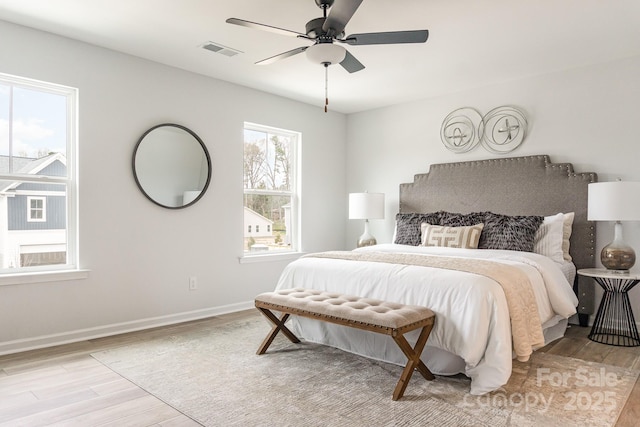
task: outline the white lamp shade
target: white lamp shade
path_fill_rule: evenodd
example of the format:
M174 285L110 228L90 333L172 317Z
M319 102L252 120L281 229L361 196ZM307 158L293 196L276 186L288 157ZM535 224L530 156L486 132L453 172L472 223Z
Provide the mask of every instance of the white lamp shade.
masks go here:
M592 183L588 185L588 220L603 221L636 221L640 220L640 182L612 181L614 182L604 182Z
M384 219L384 193L371 193L366 192L362 193L349 193L349 219Z
M346 51L344 47L330 43L319 43L309 47L305 50L308 59L314 63L323 64L327 63L330 64L336 64L342 62L346 55Z

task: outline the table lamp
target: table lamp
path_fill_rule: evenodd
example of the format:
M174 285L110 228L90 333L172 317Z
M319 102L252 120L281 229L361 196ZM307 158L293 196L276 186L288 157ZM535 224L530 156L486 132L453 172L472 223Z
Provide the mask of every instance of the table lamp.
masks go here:
M384 219L384 193L371 193L366 192L362 193L349 193L349 219L365 219L364 232L358 239L357 246L359 247L375 245L378 241L369 233L369 219Z
M636 258L634 250L624 242L622 235L622 221L640 221L640 182L619 181L592 183L588 185L588 221L615 221L614 240L603 248L601 254L601 261L604 267L615 272L627 272L635 263Z

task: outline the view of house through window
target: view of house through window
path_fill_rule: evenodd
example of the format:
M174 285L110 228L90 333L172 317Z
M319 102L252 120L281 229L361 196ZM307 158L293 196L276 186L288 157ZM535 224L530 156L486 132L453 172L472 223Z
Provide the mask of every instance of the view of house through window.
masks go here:
M297 165L296 156L301 135L296 132L245 123L244 132L244 254L253 254L292 251L298 250L298 236L297 225L298 221L297 184L296 177Z
M29 216L28 221L46 221L45 211L45 207L46 197L29 197L28 200L29 212Z
M71 165L75 143L76 109L76 89L0 74L0 273L5 273L48 270L75 267L76 263L75 188L75 173Z

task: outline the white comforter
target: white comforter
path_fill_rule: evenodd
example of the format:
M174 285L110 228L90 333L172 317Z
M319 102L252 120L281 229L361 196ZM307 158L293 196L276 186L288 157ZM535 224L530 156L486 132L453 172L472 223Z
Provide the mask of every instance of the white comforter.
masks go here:
M497 389L506 383L511 374L512 360L511 329L507 304L501 285L486 277L465 272L416 266L322 258L304 257L289 264L283 272L276 289L299 287L333 291L396 302L426 306L436 313L436 323L430 336L422 358L433 373L446 375L463 372L471 378L471 394L483 394ZM476 250L384 244L360 249L356 251L372 251L418 253L446 256L481 258L518 266L527 274L533 286L541 322L545 328L555 323L576 313L577 298L558 265L552 259L532 253L496 250ZM295 332L305 340L329 345L372 358L402 365L406 364L406 358L389 337L308 319L295 318L291 322ZM451 353L460 357L464 365L453 369L448 362L443 362L442 357L448 357ZM417 333L407 335L407 340L415 342Z

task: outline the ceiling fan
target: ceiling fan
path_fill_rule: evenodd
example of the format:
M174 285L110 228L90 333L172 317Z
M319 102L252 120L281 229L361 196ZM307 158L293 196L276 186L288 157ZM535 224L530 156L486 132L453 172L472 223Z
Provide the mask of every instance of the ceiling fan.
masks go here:
M306 23L305 33L289 30L236 18L230 18L225 21L228 23L308 40L315 42L310 46L302 46L256 62L256 64L268 64L305 52L307 56L312 62L322 64L327 69L329 65L338 63L351 74L361 70L366 67L340 44L345 44L353 46L368 45L412 43L423 43L427 41L429 31L425 30L383 32L352 34L345 37L345 28L363 0L315 0L316 5L323 10L323 17L313 19Z

